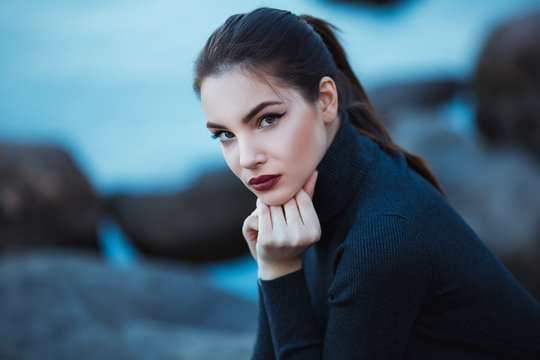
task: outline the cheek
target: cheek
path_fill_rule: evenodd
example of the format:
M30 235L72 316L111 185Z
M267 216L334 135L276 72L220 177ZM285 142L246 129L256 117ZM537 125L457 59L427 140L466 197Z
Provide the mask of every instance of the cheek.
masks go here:
M310 157L310 155L314 155L313 152L317 147L317 137L313 129L305 129L305 131L299 131L297 136L293 139L291 152L294 154L297 154L297 158L305 159Z
M296 123L290 134L291 135L288 140L289 144L289 154L294 154L291 159L293 163L300 168L315 168L325 150L325 136L323 131L316 125L318 125L315 119L308 117Z
M226 162L228 166L235 175L240 178L240 174L239 155L237 150L233 143L222 147L222 153Z

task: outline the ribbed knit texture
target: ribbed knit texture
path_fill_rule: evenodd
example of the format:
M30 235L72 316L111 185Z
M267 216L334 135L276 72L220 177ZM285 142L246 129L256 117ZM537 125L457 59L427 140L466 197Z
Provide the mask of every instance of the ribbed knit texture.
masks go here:
M358 135L353 126L346 120L318 168L319 174L314 197L314 204L321 222L322 239L307 251L303 259L303 269L274 280L260 281L259 324L253 359L259 359L482 359L540 359L540 305L516 281L437 191L421 177L407 167L405 159L400 155L389 157L366 137Z

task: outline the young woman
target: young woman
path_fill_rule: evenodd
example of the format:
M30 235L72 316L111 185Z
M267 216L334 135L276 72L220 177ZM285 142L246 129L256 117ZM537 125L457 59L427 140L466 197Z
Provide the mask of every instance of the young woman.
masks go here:
M260 304L258 332L254 353L255 359L375 359L418 358L449 359L540 358L540 306L515 280L446 201L436 180L421 158L399 149L376 117L368 100L329 24L322 20L275 9L261 8L248 13L232 16L211 35L196 62L195 90L200 96L209 129L220 142L228 166L258 198L255 211L244 222L243 233L258 265Z

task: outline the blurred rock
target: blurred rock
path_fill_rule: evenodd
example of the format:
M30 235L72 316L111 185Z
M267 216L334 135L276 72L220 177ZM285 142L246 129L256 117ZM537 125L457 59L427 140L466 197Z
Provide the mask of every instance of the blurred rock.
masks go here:
M434 108L446 103L451 99L465 86L452 78L446 78L431 78L414 81L381 85L374 89L370 89L369 94L369 98L377 114L386 125L390 126L390 121L399 116L400 112L405 109L416 108Z
M97 226L100 213L100 206L89 182L71 158L64 150L50 146L14 144L0 144L0 252L10 248L30 247L44 245L79 246L97 248Z
M474 77L474 87L477 97L477 112L476 121L483 135L493 143L513 143L518 144L535 156L540 161L540 12L536 12L515 19L497 28L490 36L479 58Z
M446 107L435 109L413 109L403 110L398 117L392 120L393 126L389 129L395 141L409 151L425 157L444 190L449 201L486 244L533 296L540 300L540 168L533 158L518 149L507 147L491 148L479 139L472 128L456 130L455 114Z
M151 262L126 270L111 267L103 263L96 255L71 252L46 251L38 253L5 254L0 261L0 359L38 359L42 360L71 359L186 359L193 360L220 359L227 360L248 359L255 339L256 319L256 304L227 294L209 286L203 274L193 267Z
M176 193L148 195L116 195L106 200L106 211L113 216L138 250L146 254L194 262L210 261L234 257L246 253L248 249L242 236L241 229L244 219L254 210L256 197L227 169L205 173L190 189Z

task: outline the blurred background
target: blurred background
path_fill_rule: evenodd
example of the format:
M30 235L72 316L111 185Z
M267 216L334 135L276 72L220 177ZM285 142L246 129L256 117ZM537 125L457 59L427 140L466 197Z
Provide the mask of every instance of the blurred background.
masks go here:
M294 1L202 0L198 2L163 0L65 1L0 1L0 320L0 359L66 358L205 359L248 359L256 325L256 267L241 236L241 223L254 207L254 197L226 170L219 145L206 130L200 102L192 90L193 62L210 34L231 15L266 5L321 17L341 28L341 39L355 71L398 145L427 158L451 203L531 294L540 300L540 20L540 5L537 0L444 1L429 0L373 1L303 0Z

